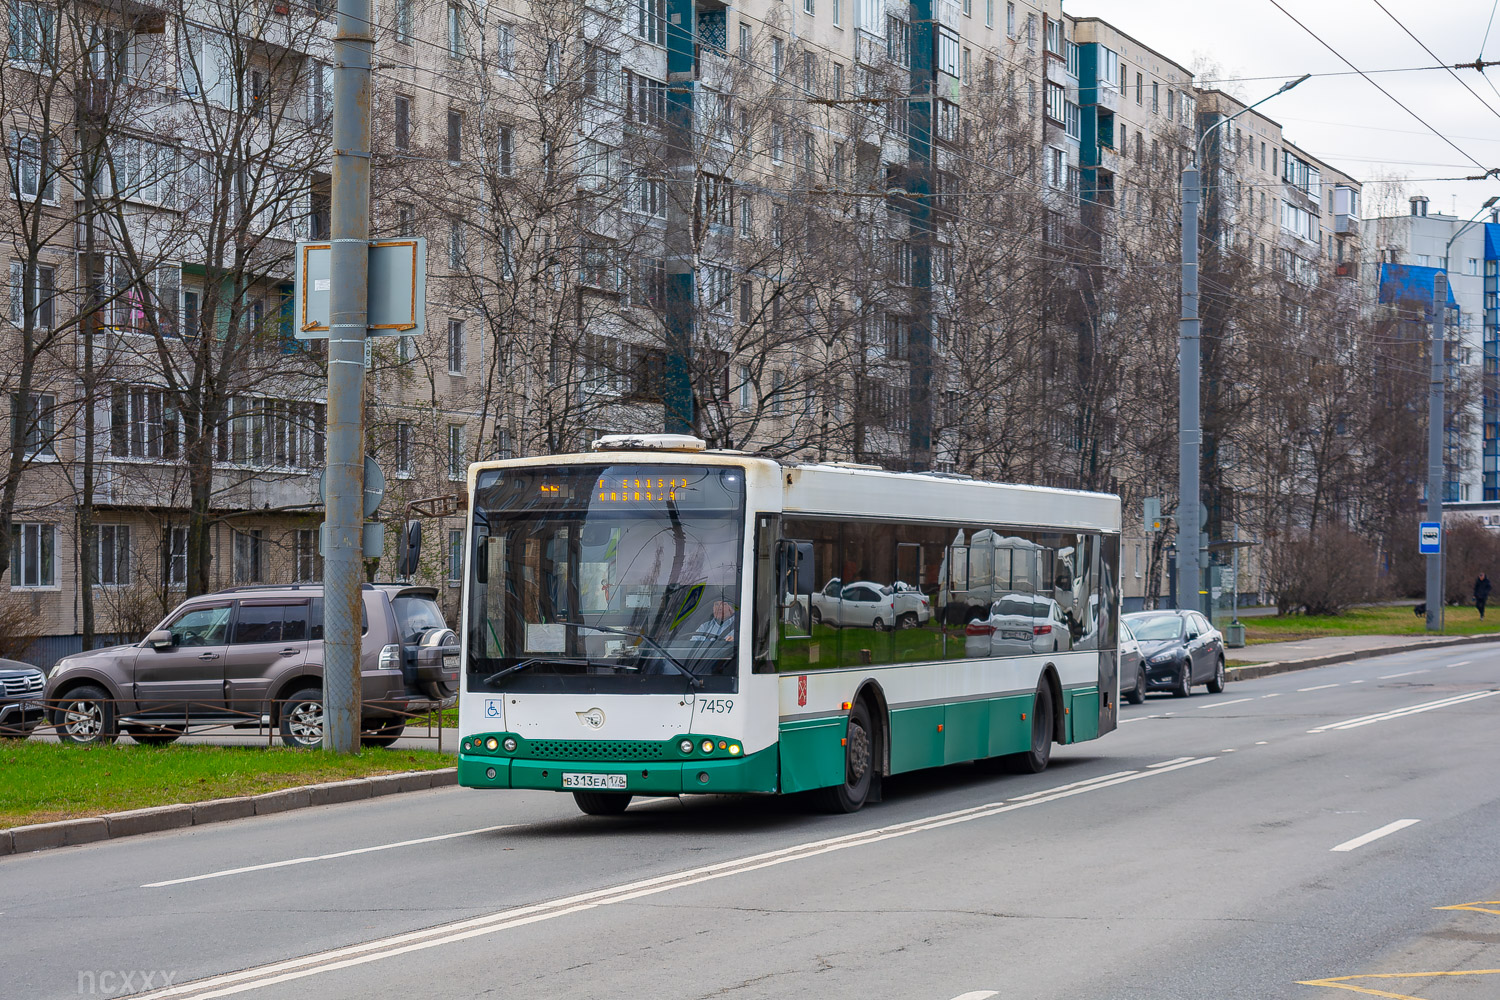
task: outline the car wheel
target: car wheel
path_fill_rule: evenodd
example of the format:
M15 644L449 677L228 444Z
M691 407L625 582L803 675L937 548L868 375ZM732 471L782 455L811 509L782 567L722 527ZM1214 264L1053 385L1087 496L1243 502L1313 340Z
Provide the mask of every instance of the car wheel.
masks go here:
M297 748L318 748L321 744L323 735L324 713L321 690L316 688L305 688L297 691L284 701L279 718L279 724L282 741L287 746Z
M1052 692L1046 680L1042 678L1037 687L1031 719L1032 725L1030 750L1003 758L1004 769L1012 773L1025 774L1039 773L1046 768L1050 760L1053 729L1053 711Z
M919 627L918 615L914 612L908 612L900 615L897 619L897 627L901 629L911 629Z
M1137 673L1134 688L1127 694L1127 698L1130 703L1138 705L1144 703L1147 686L1146 673L1142 667Z
M373 728L361 735L361 746L387 748L393 745L402 735L406 726L406 721L402 719L383 726Z
M113 743L119 737L115 721L115 707L104 690L96 686L86 685L72 690L60 700L60 707L53 710L52 719L59 741L82 745L99 745Z
M862 700L854 703L850 713L845 741L845 778L842 784L818 790L816 794L818 803L822 810L831 813L851 813L859 810L866 803L872 784L876 763L874 759L874 730L867 704Z
M620 815L624 812L634 797L629 794L577 790L572 793L581 812L589 815L608 816Z
M1225 687L1226 682L1224 661L1221 656L1217 662L1214 676L1208 683L1207 688L1209 692L1215 694L1222 693Z
M127 725L122 727L127 734L137 743L149 746L164 746L175 742L184 732L179 728L156 725Z
M1192 662L1190 658L1183 665L1182 672L1177 684L1173 691L1174 696L1183 698L1191 696L1192 680L1191 676L1192 668Z

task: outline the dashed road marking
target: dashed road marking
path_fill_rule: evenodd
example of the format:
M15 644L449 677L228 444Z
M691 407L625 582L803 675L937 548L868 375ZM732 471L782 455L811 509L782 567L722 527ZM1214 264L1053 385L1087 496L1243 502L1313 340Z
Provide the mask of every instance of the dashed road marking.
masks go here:
M1196 707L1199 709L1212 709L1254 700L1251 696L1242 698L1225 701L1201 704Z
M1316 691L1341 686L1337 683L1329 683L1305 688L1297 689L1298 693L1302 693Z
M1421 821L1417 819L1402 819L1393 822L1355 838L1344 842L1331 848L1331 852L1349 852L1416 824Z
M1307 731L1309 733L1319 733L1334 730L1347 730L1379 722L1397 719L1434 710L1455 706L1479 700L1500 694L1500 689L1469 693L1403 708L1342 721L1321 726Z
M1422 669L1408 671L1386 675L1382 675L1377 679L1391 679L1415 675L1427 672L1432 668L1424 668Z
M1194 758L1189 757L1180 757L1148 765L1148 768L1154 769L1179 764Z

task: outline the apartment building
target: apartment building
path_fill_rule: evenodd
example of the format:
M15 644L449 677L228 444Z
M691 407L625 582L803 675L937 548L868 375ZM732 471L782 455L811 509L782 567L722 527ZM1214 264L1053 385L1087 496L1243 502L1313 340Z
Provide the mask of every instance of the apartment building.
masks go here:
M1430 210L1429 199L1420 193L1409 198L1409 213L1365 219L1361 227L1369 261L1365 284L1370 300L1389 303L1420 294L1401 291L1418 275L1430 299L1433 273L1446 274L1451 302L1447 323L1454 376L1470 378L1477 388L1451 416L1447 430L1445 502L1500 500L1500 410L1495 359L1500 357L1500 327L1496 318L1497 273L1500 269L1500 212L1474 221Z

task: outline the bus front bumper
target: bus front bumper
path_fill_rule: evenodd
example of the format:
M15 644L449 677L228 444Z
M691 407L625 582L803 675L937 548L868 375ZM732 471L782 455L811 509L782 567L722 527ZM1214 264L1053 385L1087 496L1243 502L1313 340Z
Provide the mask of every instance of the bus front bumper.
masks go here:
M532 789L566 791L564 775L624 775L625 794L671 796L683 794L775 793L778 789L778 760L775 746L736 758L671 761L568 761L506 757L460 751L458 767L458 784L463 787Z

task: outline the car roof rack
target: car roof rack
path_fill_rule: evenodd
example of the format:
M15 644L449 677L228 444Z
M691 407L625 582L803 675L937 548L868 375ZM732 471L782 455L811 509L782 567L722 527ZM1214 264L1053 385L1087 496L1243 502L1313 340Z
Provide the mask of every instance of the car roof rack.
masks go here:
M211 592L215 594L277 590L321 589L325 586L323 582L305 582L286 584L274 584L242 585L225 588ZM361 590L372 590L376 586L369 583L360 583ZM206 594L198 596L212 596Z

